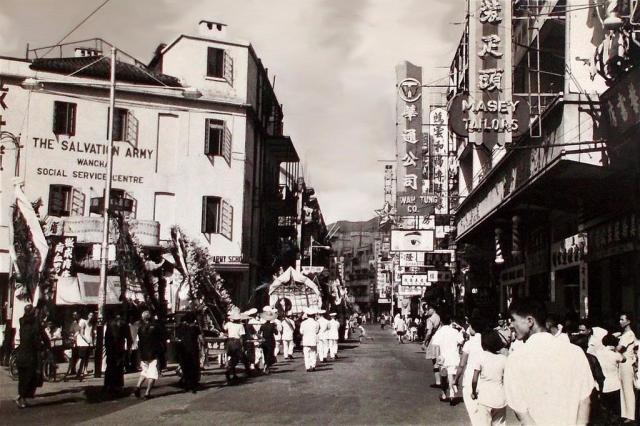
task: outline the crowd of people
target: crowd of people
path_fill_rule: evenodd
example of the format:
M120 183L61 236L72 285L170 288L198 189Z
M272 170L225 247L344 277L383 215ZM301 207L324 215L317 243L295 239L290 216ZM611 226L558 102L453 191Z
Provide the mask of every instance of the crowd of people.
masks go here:
M144 310L135 321L127 321L118 313L108 316L105 321L102 371L104 375L103 391L110 395L121 395L124 390L124 374L138 371L139 377L133 393L138 398L148 399L152 397L153 388L167 366L168 343L172 341L178 366L175 371L179 377L178 385L186 391L197 392L200 386L202 360L208 351L200 319L195 311L185 312L176 324L173 333L168 332L165 321L160 321L149 310ZM243 364L245 375L268 374L280 355L286 361L293 360L295 346L301 348L307 373L315 371L317 364L335 359L338 355L338 342L342 328L336 313L314 308L305 308L304 312L293 315L265 306L259 314L256 308L243 312L233 309L217 335L217 339L224 342L224 352L220 355L228 385L238 384L237 364ZM51 348L59 346L68 365L63 381L74 378L80 381L89 373L88 366L96 347L97 329L96 315L91 311L84 317L73 311L71 322L65 334L50 322L43 322L42 317L32 305L26 305L20 324L19 344L15 352L16 364L18 371L18 396L14 401L19 408L27 408L27 399L35 397L36 389L43 385L42 362L44 354L52 354ZM66 339L65 349L58 343Z
M426 307L424 316L417 324L423 324L425 355L433 372L433 387L441 390L440 401L455 405L463 401L472 425L506 425L506 407L510 407L522 424L556 425L617 424L636 424L637 390L640 386L637 359L638 342L632 328L632 314L624 313L619 316L619 326L606 328L587 319L568 318L562 322L547 313L543 303L530 299L521 299L510 304L509 316L501 315L494 321L476 310L467 318L453 318L447 308ZM393 324L399 343L403 341L412 321L398 314L394 317Z
M279 312L267 305L258 316L256 308L242 313L238 312L230 313L228 322L223 326L227 341L226 379L231 385L237 381L236 365L243 363L246 376L261 367L262 373L269 374L271 366L277 362L278 355L282 352L284 360L293 360L296 339L302 348L306 372L315 371L317 363L335 359L337 355L341 324L336 318L337 314L314 308L305 308L301 315L294 316L290 313Z

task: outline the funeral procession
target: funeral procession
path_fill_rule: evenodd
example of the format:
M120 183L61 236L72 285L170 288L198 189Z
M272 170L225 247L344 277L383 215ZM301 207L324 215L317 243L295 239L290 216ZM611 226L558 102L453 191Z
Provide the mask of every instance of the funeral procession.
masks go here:
M287 425L616 426L640 423L640 0L0 0L0 425Z

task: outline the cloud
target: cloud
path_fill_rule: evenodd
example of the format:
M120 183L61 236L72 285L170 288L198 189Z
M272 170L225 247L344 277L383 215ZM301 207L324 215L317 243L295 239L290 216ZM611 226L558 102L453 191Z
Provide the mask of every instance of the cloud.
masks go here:
M191 1L186 8L184 0L112 0L69 39L101 37L142 60L148 61L158 43L170 41L181 33L194 33L199 19L210 19L227 23L232 36L251 42L272 76L276 75L276 92L280 102L284 104L285 132L291 135L300 155L306 162L327 223L341 219L362 220L373 217L373 210L382 206L384 161L395 159L395 64L405 59L423 67L425 82L447 75L447 70L436 67L449 65L461 34L461 27L448 24L464 18L465 2L461 0L406 0L401 2L388 0L206 0ZM55 43L103 0L69 0L54 2L47 0L4 0L0 17L1 54L23 56L23 44L44 45Z

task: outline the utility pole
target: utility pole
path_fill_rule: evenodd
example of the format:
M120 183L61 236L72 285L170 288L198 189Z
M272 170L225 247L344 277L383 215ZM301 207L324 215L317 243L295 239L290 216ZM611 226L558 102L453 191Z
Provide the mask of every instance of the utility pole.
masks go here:
M116 64L116 48L112 45L111 50L110 100L110 107L108 117L108 145L105 186L103 198L103 237L101 247L100 270L100 279L98 303L98 327L96 335L95 365L94 372L94 377L101 377L102 373L102 358L104 339L105 311L107 295L107 274L109 243L109 221L110 195L112 182L113 160L113 129L115 104Z

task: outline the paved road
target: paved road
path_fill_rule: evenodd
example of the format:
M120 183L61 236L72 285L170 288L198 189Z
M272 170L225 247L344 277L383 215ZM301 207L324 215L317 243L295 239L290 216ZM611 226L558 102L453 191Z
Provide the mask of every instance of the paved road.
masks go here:
M432 378L427 375L428 369L419 345L415 344L398 345L390 330L381 331L377 326L368 326L369 340L341 345L340 358L333 362L321 365L315 373L305 372L300 353L296 352L294 362L279 362L271 375L252 378L237 386L225 386L223 369L212 369L204 372L203 379L205 389L196 394L184 393L175 386L176 377L171 373L161 378L154 398L148 401L127 397L112 401L96 401L100 384L98 378L81 383L45 384L31 408L19 411L11 400L17 384L9 381L4 370L0 374L0 415L3 424L137 424L350 424L400 424L467 425L468 421L463 404L451 407L438 401L438 391L428 387ZM135 375L128 375L127 386L133 386Z

